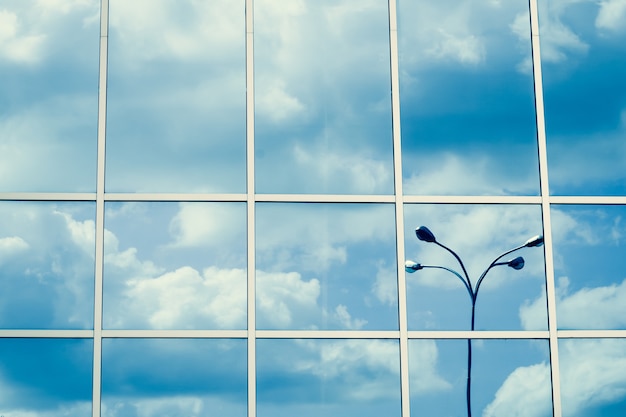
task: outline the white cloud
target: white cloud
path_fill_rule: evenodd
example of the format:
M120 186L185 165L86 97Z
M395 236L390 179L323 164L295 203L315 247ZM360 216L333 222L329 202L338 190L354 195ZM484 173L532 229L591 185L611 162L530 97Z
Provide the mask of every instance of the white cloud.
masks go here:
M438 361L438 349L435 340L416 340L409 342L409 353L410 359L409 363L410 369L410 389L412 393L423 394L431 393L441 391L447 391L452 388L452 384L445 380L437 371Z
M18 236L12 236L0 238L0 262L5 261L9 257L16 253L18 253L27 250L30 246L25 240Z
M178 213L170 220L169 230L174 240L172 247L187 248L197 246L229 246L244 239L245 233L245 215L242 206L236 206L229 204L214 204L180 203Z
M372 292L381 303L389 305L396 305L398 300L397 279L397 275L396 268L390 268L381 263L378 266L378 270L376 275L376 279L372 286Z
M514 370L508 377L496 393L494 400L486 407L482 415L484 417L537 417L551 415L552 411L550 371L550 364L542 363L524 367L520 367Z
M165 417L175 415L182 415L192 417L207 417L214 416L217 411L220 415L227 416L240 415L242 411L245 412L242 405L216 398L187 395L172 395L167 397L161 396L157 398L141 397L126 398L122 397L116 398L104 397L102 404L102 417Z
M616 32L623 31L626 26L626 0L605 0L600 2L600 9L596 18L595 24L598 29L605 29Z
M481 38L474 35L462 36L456 36L441 29L438 31L440 35L438 41L424 52L431 58L440 59L449 59L457 61L462 64L471 65L476 65L485 61L486 55L486 50L484 42Z
M9 60L17 63L30 64L35 64L41 59L41 52L46 36L41 34L24 34L20 27L21 23L17 14L7 10L0 10L0 55Z
M280 80L275 80L267 83L267 86L260 82L261 88L256 94L255 99L259 109L258 114L271 120L272 122L277 123L292 121L305 115L305 106L298 97L288 92L284 81Z
M559 328L594 329L601 329L622 328L626 326L626 279L618 284L589 288L583 288L573 293L569 293L569 279L562 277L558 280L557 293L557 315ZM543 295L534 301L525 305L520 308L520 318L524 329L529 330L540 328L545 328L545 319L546 303Z

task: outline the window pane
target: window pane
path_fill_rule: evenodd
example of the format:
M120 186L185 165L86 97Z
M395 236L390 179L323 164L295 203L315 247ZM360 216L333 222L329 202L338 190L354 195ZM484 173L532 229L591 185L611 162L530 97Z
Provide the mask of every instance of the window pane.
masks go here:
M247 413L246 340L196 339L103 339L102 382L102 417L142 416L147 417L170 416L192 416L207 417L217 415L227 417L245 417Z
M559 356L561 379L561 394L563 417L615 417L624 415L626 407L626 344L625 339L573 339L559 341Z
M107 190L131 192L245 192L245 46L244 1L227 1L154 0L148 1L110 0L110 28L107 145Z
M550 184L552 193L563 195L624 195L626 191L626 64L626 32L624 28L624 4L618 1L580 2L564 2L552 0L541 0L539 4L539 18Z
M297 1L255 0L255 135L256 191L264 193L309 193L388 194L393 192L389 32L387 0L309 0Z
M23 329L84 329L93 328L94 301L95 205L91 203L8 202L4 201L0 203L0 328Z
M551 214L553 230L558 326L563 329L626 329L626 278L624 274L626 267L626 258L624 257L626 229L623 219L626 215L626 206L572 206L558 205L552 207Z
M376 417L380 416L401 417L400 399L399 348L397 341L377 340L257 340L257 417L290 417L296 415L301 417L334 416Z
M288 204L259 204L257 209L256 254L256 287L257 327L264 329L398 329L397 282L394 205L370 204Z
M472 354L470 392L470 406L473 414L488 417L517 415L521 416L548 417L553 415L548 342L541 340L488 340L472 339L471 344ZM461 416L467 413L468 340L410 340L409 345L409 353L411 408L411 416Z
M246 236L245 205L241 203L106 203L105 211L104 327L122 329L242 329L246 327L247 282L246 261Z
M399 0L398 23L404 192L408 194L429 195L482 195L539 194L535 111L531 57L530 26L527 0L494 1L469 3L462 0L429 1L425 0Z
M92 380L93 344L92 340L65 339L30 339L22 338L12 339L2 338L0 342L0 384L2 391L0 398L0 409L5 416L21 416L25 415L59 417L92 415Z
M524 248L504 257L500 261L507 262L521 256L524 260L523 269L519 270L503 265L494 266L476 290L481 275L500 254L524 244L529 239L542 233L541 210L539 206L514 205L445 205L411 204L405 206L405 245L407 258L426 267L407 275L407 300L409 328L417 330L471 330L472 298L465 284L463 270L451 253L436 244L418 240L415 229L421 226L428 227L440 243L455 251L464 263L472 285L472 292L476 293L475 330L540 330L547 329L544 252L542 247ZM448 270L436 267L450 268L460 275L461 279Z
M61 8L56 2L28 0L3 0L0 12L0 130L0 191L41 192L53 192L95 191L99 38L100 24L98 0L89 0L68 2Z

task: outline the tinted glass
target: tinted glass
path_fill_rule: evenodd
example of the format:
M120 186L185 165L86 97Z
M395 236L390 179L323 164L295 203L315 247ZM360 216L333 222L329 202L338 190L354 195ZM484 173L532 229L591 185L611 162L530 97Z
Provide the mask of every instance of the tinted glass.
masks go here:
M107 203L105 216L104 327L126 329L242 329L246 327L246 305L247 301L245 205L237 203Z
M0 9L0 150L0 191L58 192L95 191L99 39L100 21L98 0L70 1L62 2L27 0L3 0Z
M461 0L430 1L426 0L399 0L398 27L400 70L403 181L405 193L423 195L495 195L526 194L535 195L539 193L537 150L528 0L469 2Z
M94 301L95 205L91 203L4 202L0 203L0 328L24 329L84 329L93 328Z
M488 417L511 415L542 417L549 417L553 415L552 406L548 342L541 340L534 341L520 340L485 340L475 339L471 341L472 353L470 392L470 405L473 415ZM467 416L468 340L410 340L409 345L411 408L411 416Z
M547 329L544 253L542 247L522 248L498 260L505 263L521 256L524 260L523 266L518 262L510 265L495 265L485 276L481 284L477 286L481 275L498 256L512 249L517 248L531 238L542 233L541 211L539 206L511 205L405 205L405 242L407 258L426 267L407 275L408 328L418 330L471 330L472 298L467 287L463 270L453 255L437 244L418 240L414 229L425 225L434 235L437 241L454 251L463 261L471 282L471 292L476 294L475 330L536 330ZM450 271L439 267L454 270L459 276Z
M539 17L550 182L551 192L562 195L624 195L626 188L626 67L626 14L623 2L616 0L605 0L597 2L567 2L551 0L540 0Z
M254 5L255 29L255 127L256 188L261 193L307 193L388 194L393 192L389 32L387 0L305 0L301 1L255 0Z
M374 340L257 340L257 417L284 417L297 415L302 417L325 416L362 416L369 417L380 416L401 417L400 400L399 347L397 341Z
M393 205L371 204L288 204L259 204L257 208L256 302L257 310L257 327L265 329L398 329L397 302L397 281L394 209Z
M558 205L552 207L551 213L553 228L555 271L557 290L557 316L559 329L626 329L626 279L624 272L626 268L625 247L626 226L623 221L626 216L626 206L572 206Z
M103 343L102 376L102 417L157 417L189 415L201 417L218 416L231 417L243 417L247 416L246 344L244 340L198 339L104 339Z
M136 0L110 0L108 112L107 127L107 187L108 191L145 192L245 192L245 48L244 1Z
M0 343L0 384L2 391L0 398L0 409L5 416L29 415L59 417L66 416L87 416L92 414L92 380L93 344L92 340L67 339L13 339L1 338Z

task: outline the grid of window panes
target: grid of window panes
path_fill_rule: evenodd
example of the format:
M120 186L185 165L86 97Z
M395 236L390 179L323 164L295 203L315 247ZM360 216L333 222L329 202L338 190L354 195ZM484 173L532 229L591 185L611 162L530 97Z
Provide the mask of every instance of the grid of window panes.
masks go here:
M0 7L0 416L156 417L167 416L465 416L474 415L543 417L622 416L626 410L626 44L626 8L621 0L480 0L2 0ZM415 228L426 225L436 239L418 239ZM545 246L524 247L534 235L544 235ZM405 259L420 263L413 273L404 272Z

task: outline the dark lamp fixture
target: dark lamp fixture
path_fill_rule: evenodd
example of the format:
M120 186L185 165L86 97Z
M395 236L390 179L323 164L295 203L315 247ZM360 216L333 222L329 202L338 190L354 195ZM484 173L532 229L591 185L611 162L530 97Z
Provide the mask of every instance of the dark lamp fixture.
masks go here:
M425 226L421 226L415 230L416 235L419 240L431 243L436 241L434 234L426 227Z
M507 266L508 266L516 270L520 270L524 267L525 263L524 258L522 257L518 257L514 259L508 262L507 261Z

